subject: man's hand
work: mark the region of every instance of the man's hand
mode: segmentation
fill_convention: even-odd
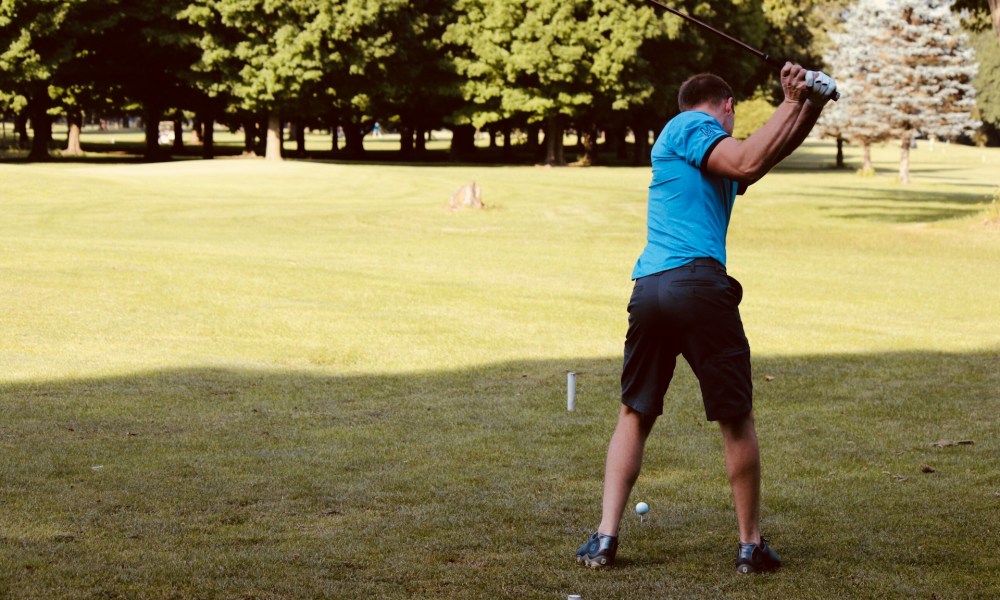
[[[809,93],[809,89],[806,83],[806,75],[808,72],[799,65],[790,62],[786,62],[781,71],[781,84],[786,102],[798,103],[807,98]]]
[[[811,104],[822,107],[831,99],[835,97],[837,90],[836,82],[828,75],[820,71],[807,71],[805,75],[805,82],[808,89],[807,98]]]

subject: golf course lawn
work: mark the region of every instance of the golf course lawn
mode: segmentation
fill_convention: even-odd
[[[859,176],[860,149],[847,147],[848,169],[833,169],[834,145],[812,140],[737,202],[729,235],[728,269],[745,287],[741,311],[753,351],[757,422],[763,457],[763,529],[786,562],[781,572],[750,578],[734,574],[736,531],[717,429],[704,420],[697,383],[681,361],[632,498],[651,506],[644,520],[626,513],[616,569],[589,572],[572,555],[598,522],[604,455],[616,415],[631,269],[644,243],[648,167],[431,166],[227,158],[149,164],[59,161],[48,164],[0,164],[0,598],[566,598],[944,598],[1000,598],[1000,469],[1000,150],[940,144],[912,150],[912,185],[896,183],[896,147],[875,147],[876,177]],[[473,180],[481,186],[485,210],[447,208],[452,193]],[[566,411],[566,372],[577,372],[577,410]]]

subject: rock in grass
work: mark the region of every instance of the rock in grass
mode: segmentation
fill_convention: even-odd
[[[480,186],[474,180],[470,183],[462,186],[453,194],[448,207],[454,210],[462,208],[474,208],[479,209],[484,208]]]

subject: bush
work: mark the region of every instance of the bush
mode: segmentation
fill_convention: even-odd
[[[994,196],[993,200],[984,212],[984,225],[1000,225],[1000,189],[998,189]]]
[[[738,139],[745,139],[766,123],[774,111],[775,107],[763,97],[759,90],[751,99],[740,102],[736,105],[736,122],[733,136]]]

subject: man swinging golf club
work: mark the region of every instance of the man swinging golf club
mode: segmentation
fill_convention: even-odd
[[[631,490],[640,472],[645,443],[658,416],[663,413],[663,399],[672,378],[677,355],[683,355],[699,380],[707,419],[718,422],[723,436],[725,461],[737,517],[739,540],[736,562],[738,573],[769,571],[780,567],[782,561],[760,533],[760,459],[753,415],[750,352],[738,308],[743,293],[740,284],[726,273],[726,235],[735,197],[762,177],[803,142],[819,116],[824,105],[837,94],[835,82],[824,73],[808,71],[790,62],[780,69],[784,100],[765,124],[744,142],[731,137],[735,123],[734,95],[726,81],[712,74],[695,75],[682,84],[678,97],[679,114],[666,125],[652,148],[652,178],[648,195],[647,243],[633,270],[634,288],[628,307],[629,318],[622,375],[622,405],[606,458],[601,523],[577,553],[577,561],[592,567],[612,566],[617,552],[619,524]]]

